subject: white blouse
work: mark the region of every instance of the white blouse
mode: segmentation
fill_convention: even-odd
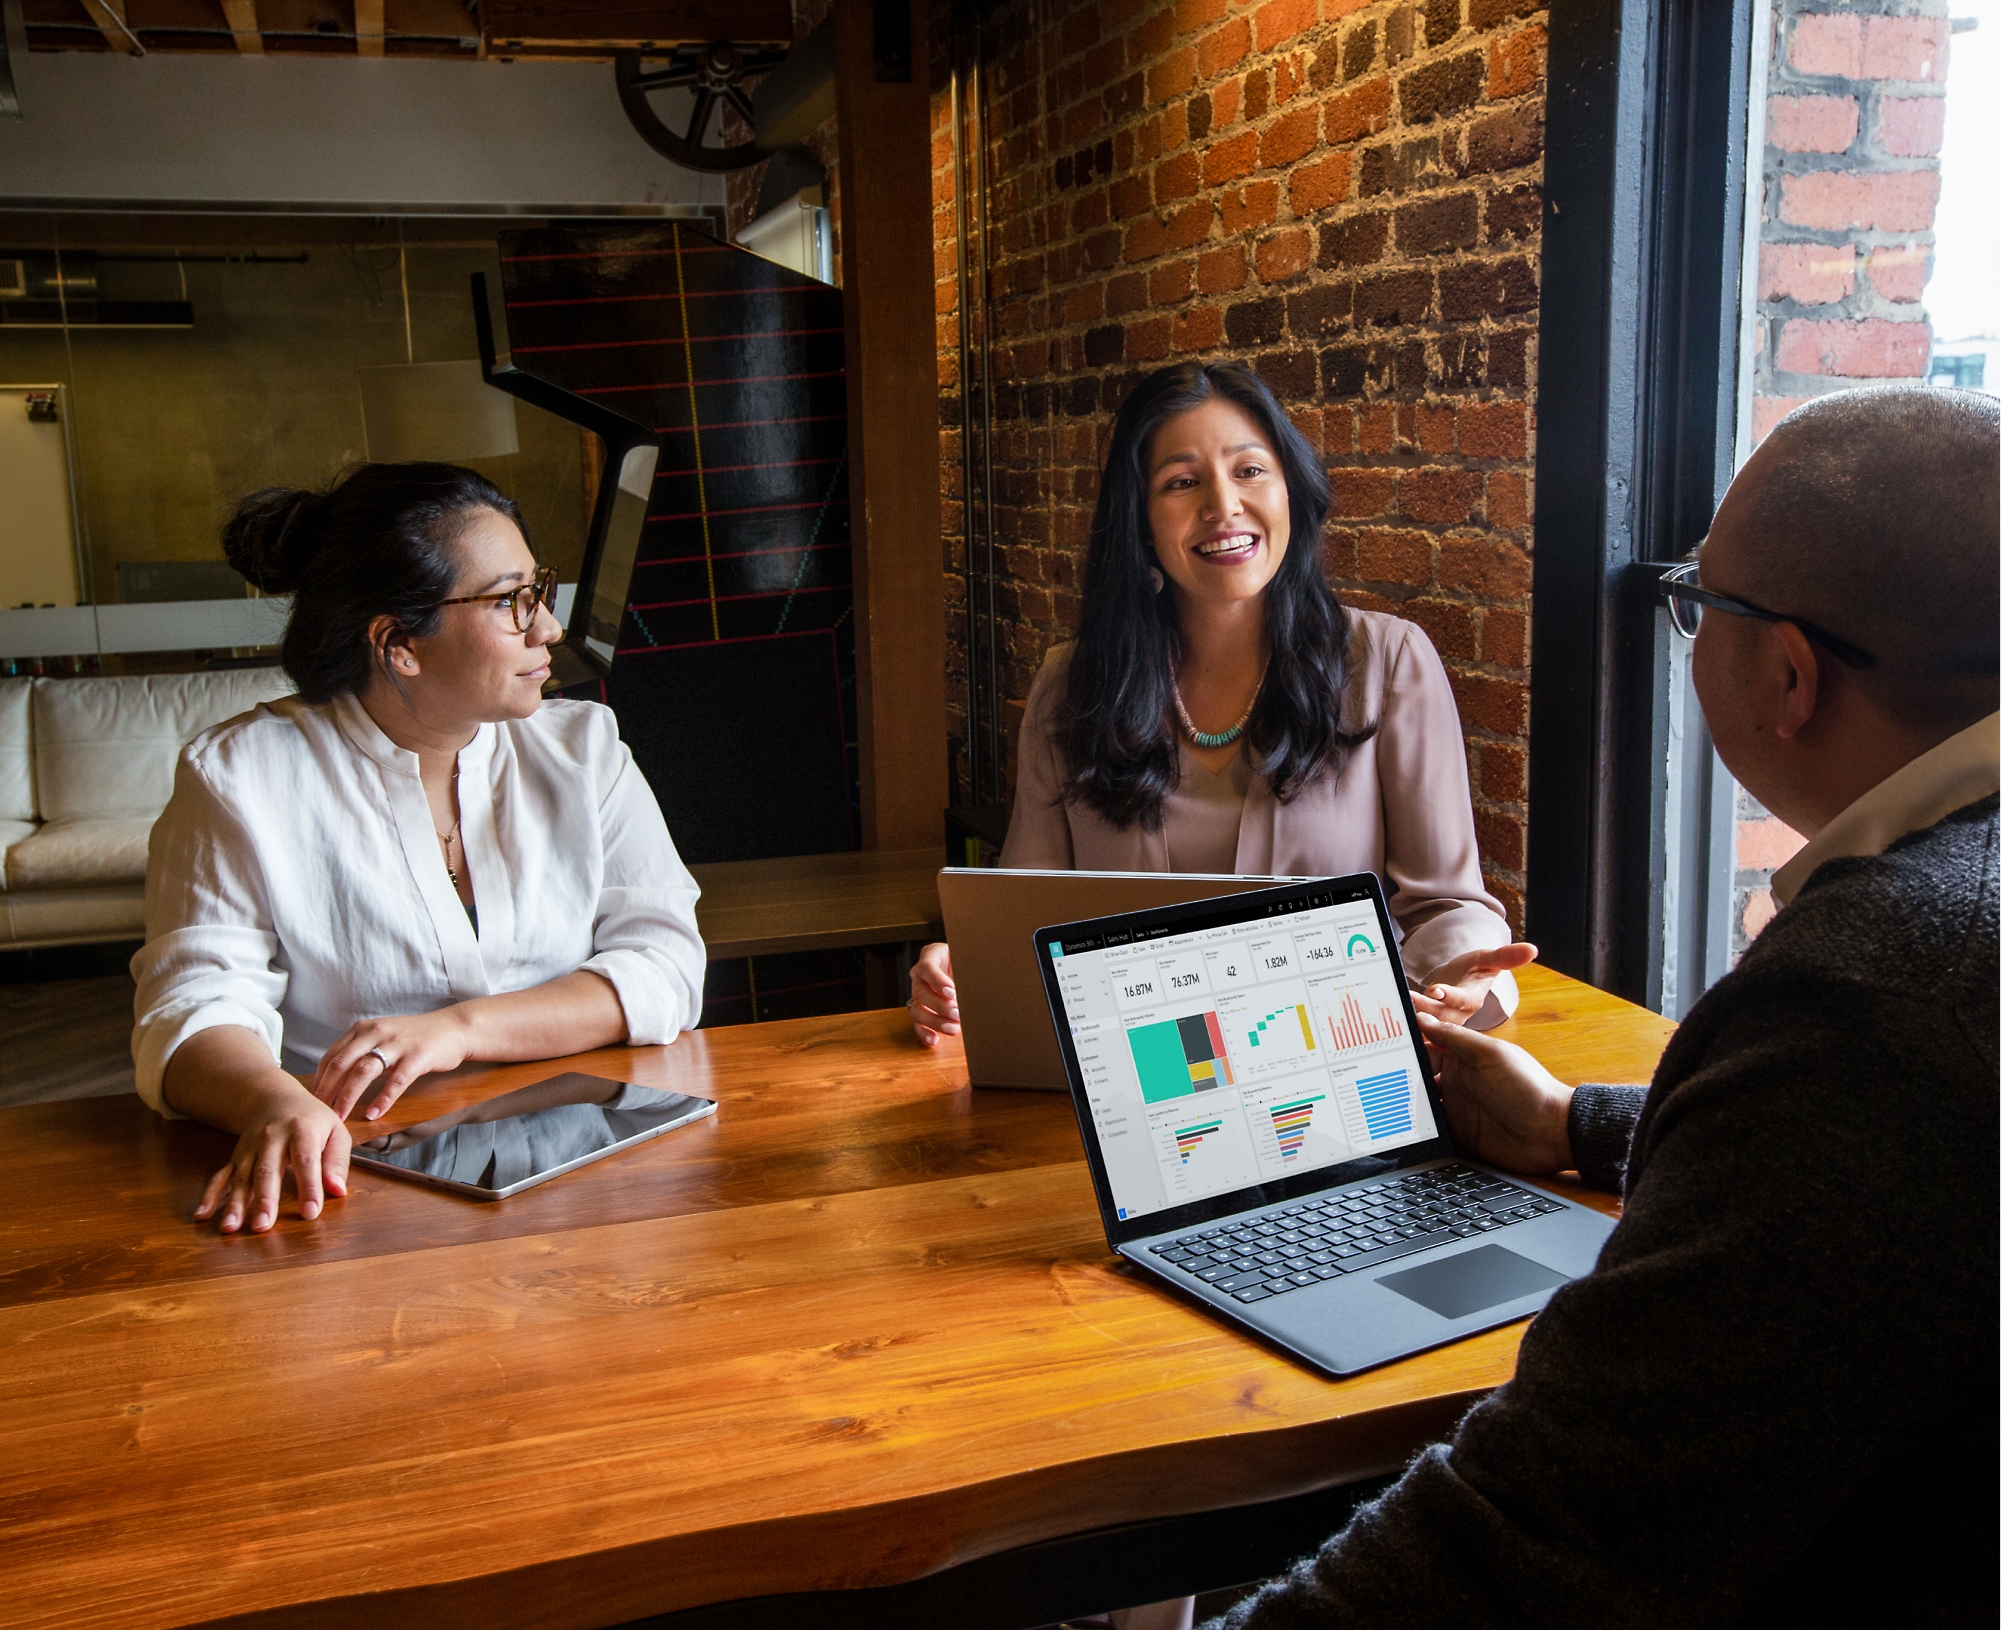
[[[260,1034],[284,1069],[309,1076],[328,1046],[360,1019],[432,1011],[465,999],[532,988],[585,967],[617,991],[633,1045],[666,1043],[698,1022],[706,961],[693,910],[700,891],[678,857],[652,792],[634,764],[610,710],[590,702],[548,700],[529,719],[484,725],[459,757],[461,837],[477,909],[477,931],[449,879],[414,754],[392,744],[352,695],[318,707],[287,697],[205,731],[181,753],[172,798],[150,835],[145,912],[147,941],[131,965],[138,986],[133,1050],[139,1095],[165,1115],[162,1076],[176,1047],[209,1026],[238,1025]]]

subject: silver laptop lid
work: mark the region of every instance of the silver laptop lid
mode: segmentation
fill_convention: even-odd
[[[952,958],[970,1079],[974,1086],[1067,1091],[1064,1068],[1031,942],[1038,926],[1177,904],[1270,887],[1275,879],[1219,874],[1175,874],[946,868],[939,873],[938,890]]]

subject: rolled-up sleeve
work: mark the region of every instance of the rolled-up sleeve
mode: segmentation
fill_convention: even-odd
[[[177,1119],[164,1097],[164,1073],[175,1051],[192,1035],[217,1026],[239,1026],[260,1036],[277,1062],[282,1058],[283,1026],[280,1011],[288,985],[288,974],[276,965],[279,943],[271,919],[262,869],[254,847],[228,804],[205,779],[189,753],[177,765],[174,794],[150,835],[145,906],[146,942],[130,964],[137,989],[132,1049],[138,1094],[159,1113]]]
[[[678,855],[653,792],[635,766],[628,748],[613,734],[609,750],[602,754],[599,808],[604,861],[603,880],[593,922],[593,955],[582,965],[612,984],[626,1017],[630,1044],[663,1045],[698,1024],[707,958],[694,911],[700,890]],[[607,727],[617,729],[607,713]]]
[[[1414,625],[1404,625],[1403,638],[1391,657],[1384,689],[1377,754],[1384,803],[1385,867],[1392,891],[1387,905],[1404,936],[1401,951],[1406,966],[1420,981],[1460,954],[1506,945],[1512,937],[1502,905],[1484,886],[1474,825],[1462,725],[1447,674],[1428,637]],[[1486,1029],[1511,1015],[1520,998],[1511,973],[1498,974],[1473,1027]]]

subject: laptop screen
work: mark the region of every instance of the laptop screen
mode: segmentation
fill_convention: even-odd
[[[1053,929],[1039,947],[1064,1012],[1115,1215],[1123,1222],[1248,1189],[1292,1190],[1292,1179],[1433,1140],[1439,1136],[1396,954],[1370,878],[1276,891],[1085,925],[1082,937],[1062,940]]]

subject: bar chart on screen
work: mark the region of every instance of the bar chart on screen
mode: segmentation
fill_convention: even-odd
[[[1245,1144],[1240,1117],[1233,1111],[1206,1115],[1190,1113],[1156,1119],[1153,1128],[1163,1184],[1170,1204],[1175,1204],[1239,1187],[1253,1181],[1252,1152]]]
[[[1246,1083],[1293,1072],[1304,1064],[1317,1063],[1322,1052],[1308,1007],[1304,982],[1297,979],[1281,979],[1218,997],[1216,1011],[1239,1080]]]
[[[1293,1170],[1307,1170],[1349,1157],[1353,1151],[1324,1075],[1315,1070],[1248,1092],[1245,1106],[1260,1167],[1267,1177],[1281,1176]]]

